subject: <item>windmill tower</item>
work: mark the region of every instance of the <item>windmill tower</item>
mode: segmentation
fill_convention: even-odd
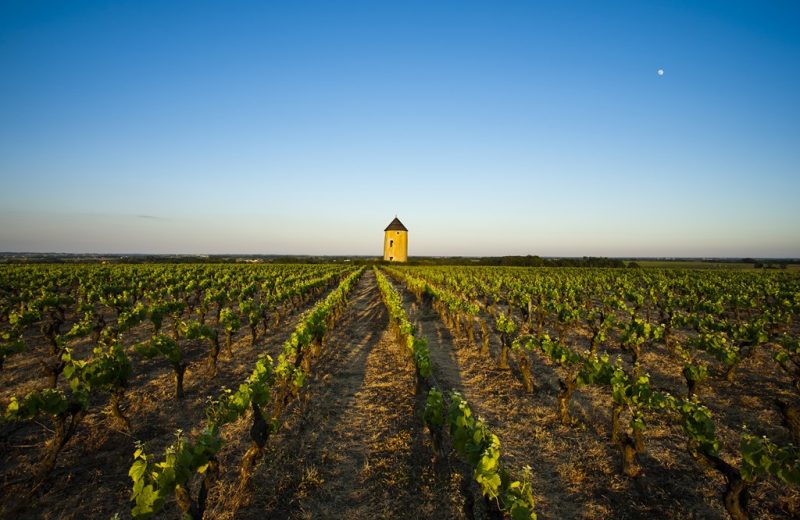
[[[386,227],[384,237],[384,260],[395,262],[407,262],[408,230],[396,216],[393,221]]]

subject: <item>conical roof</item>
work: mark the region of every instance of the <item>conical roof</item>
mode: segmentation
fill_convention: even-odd
[[[391,223],[385,228],[385,231],[397,230],[398,231],[408,231],[408,230],[396,216]]]

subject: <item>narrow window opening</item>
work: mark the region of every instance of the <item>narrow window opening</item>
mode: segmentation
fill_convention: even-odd
[[[390,240],[390,242],[389,246],[392,247],[393,247],[393,240]]]

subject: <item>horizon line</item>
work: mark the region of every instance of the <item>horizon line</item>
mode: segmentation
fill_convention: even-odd
[[[70,252],[0,251],[0,257],[37,255],[50,256],[84,256],[109,257],[144,256],[167,257],[287,257],[292,258],[311,257],[334,258],[381,258],[381,254],[344,254],[282,253],[162,253],[136,252],[121,253],[99,252]],[[666,255],[646,256],[625,255],[621,256],[585,255],[549,255],[527,254],[511,254],[507,255],[409,255],[409,259],[435,258],[439,259],[452,258],[516,258],[537,257],[547,259],[564,259],[601,258],[631,260],[784,260],[800,262],[800,257],[786,256],[772,256],[768,257],[745,255],[723,256],[708,255],[702,256],[670,256]]]

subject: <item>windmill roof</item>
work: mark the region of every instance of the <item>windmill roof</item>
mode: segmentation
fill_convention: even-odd
[[[385,228],[385,231],[395,230],[402,231],[408,231],[408,230],[396,216],[393,221]]]

